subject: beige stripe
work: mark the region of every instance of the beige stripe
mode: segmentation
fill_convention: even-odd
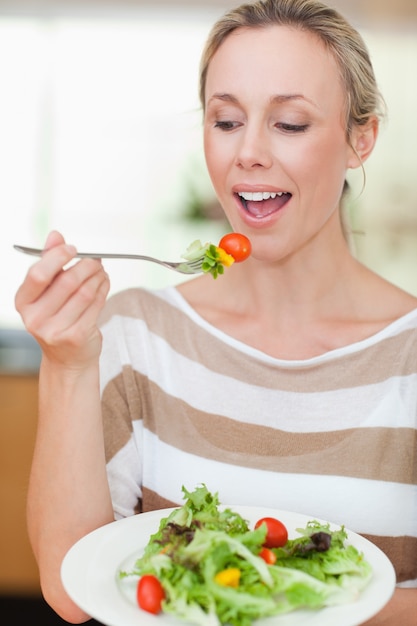
[[[407,580],[413,580],[417,579],[417,538],[411,537],[382,537],[364,534],[363,536],[379,547],[391,561],[395,568],[397,577],[397,582],[403,582]]]
[[[382,550],[391,561],[396,571],[397,582],[402,582],[408,580],[413,580],[417,578],[417,538],[409,537],[383,537],[364,534],[363,536]],[[164,499],[155,492],[145,487],[144,486],[143,491],[142,512],[161,509],[164,508],[181,506],[184,502],[174,502]]]
[[[122,373],[111,381],[104,390],[102,396],[102,413],[103,421],[104,441],[106,456],[106,464],[121,449],[126,445],[132,434],[132,416],[140,417],[142,408],[142,399],[140,395],[140,388],[136,387],[135,372],[129,367],[124,367]]]
[[[143,495],[142,500],[142,508],[141,512],[146,512],[156,510],[181,506],[185,502],[173,502],[162,497],[154,491],[149,489],[144,486],[142,492]]]
[[[267,471],[344,476],[410,484],[417,484],[415,433],[412,429],[376,428],[338,430],[319,433],[292,433],[273,428],[242,423],[222,416],[212,415],[196,410],[181,400],[167,395],[156,385],[146,379],[142,381],[136,372],[137,386],[130,368],[124,368],[125,381],[134,397],[142,390],[142,397],[138,398],[136,407],[130,406],[124,396],[122,376],[114,379],[107,387],[104,393],[104,427],[107,462],[126,444],[131,434],[128,411],[138,419],[146,415],[145,427],[167,444],[185,452],[221,462]],[[156,426],[154,415],[159,415]],[[111,409],[106,409],[107,399]]]
[[[412,484],[417,484],[415,433],[412,429],[375,428],[359,429],[350,429],[320,433],[290,433],[273,428],[242,423],[222,416],[211,415],[194,409],[181,400],[168,396],[153,383],[149,383],[149,395],[143,414],[148,415],[154,412],[160,416],[166,416],[162,424],[158,421],[158,437],[166,443],[185,452],[222,462],[269,471],[346,476]],[[156,433],[153,421],[146,421],[146,428]]]
[[[242,353],[232,348],[198,325],[191,322],[186,314],[151,293],[137,289],[121,293],[118,298],[111,301],[102,320],[108,320],[113,312],[123,315],[140,318],[144,316],[150,331],[161,336],[170,343],[173,350],[196,362],[201,362],[206,367],[220,374],[259,386],[276,388],[277,366],[275,362],[268,363],[254,357],[242,359]],[[416,345],[416,330],[409,330],[379,342],[360,351],[334,359],[326,363],[307,365],[294,368],[279,366],[279,387],[284,391],[315,392],[345,388],[357,387],[359,380],[361,386],[381,382],[391,375],[405,375],[417,373],[417,360],[410,357],[416,352],[407,349],[407,344]]]

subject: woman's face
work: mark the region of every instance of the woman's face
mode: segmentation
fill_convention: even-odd
[[[206,109],[204,125],[204,140],[207,165],[214,187],[228,219],[234,230],[246,234],[252,241],[255,256],[259,258],[283,257],[302,247],[330,223],[338,223],[338,207],[347,168],[359,166],[357,157],[347,143],[345,124],[344,94],[336,62],[318,38],[309,33],[283,26],[274,26],[266,28],[237,30],[226,39],[213,57],[208,70],[206,85]]]

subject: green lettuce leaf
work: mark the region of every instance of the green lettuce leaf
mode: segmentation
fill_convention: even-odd
[[[164,588],[166,595],[162,610],[197,626],[250,626],[256,619],[290,612],[300,608],[320,609],[324,607],[355,601],[372,577],[372,569],[360,552],[353,545],[346,545],[347,534],[343,526],[335,530],[314,520],[310,521],[305,528],[297,530],[301,537],[289,540],[283,548],[273,549],[278,559],[275,565],[267,565],[259,555],[266,537],[266,526],[251,530],[246,519],[229,508],[221,509],[217,494],[211,494],[203,483],[191,493],[183,487],[185,503],[161,520],[158,531],[152,535],[142,557],[137,560],[132,572],[121,572],[120,576],[152,574],[157,576]],[[238,584],[231,586],[219,583],[215,575],[231,568],[239,573]]]

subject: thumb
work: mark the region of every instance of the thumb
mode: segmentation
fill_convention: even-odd
[[[46,239],[44,247],[45,249],[49,249],[61,244],[65,243],[64,236],[63,238],[62,234],[57,231],[53,230],[48,235]]]

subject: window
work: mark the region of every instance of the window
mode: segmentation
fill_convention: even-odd
[[[20,318],[14,310],[14,294],[33,259],[12,250],[13,243],[42,246],[48,232],[54,227],[81,250],[140,252],[177,260],[193,239],[211,240],[221,235],[217,223],[189,223],[184,216],[190,185],[198,184],[208,197],[213,193],[204,168],[201,144],[201,115],[198,97],[198,65],[205,38],[214,18],[208,12],[154,12],[142,10],[130,15],[58,17],[0,17],[0,169],[1,173],[0,204],[6,224],[0,232],[1,290],[0,325],[21,326]],[[179,280],[179,275],[153,265],[135,262],[110,261],[106,263],[112,282],[112,292],[133,284],[160,285]]]

